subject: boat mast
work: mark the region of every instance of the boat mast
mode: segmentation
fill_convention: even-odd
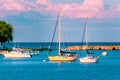
[[[86,18],[86,34],[85,32],[86,36],[85,34],[86,38],[85,36],[86,42],[86,50],[88,50],[88,26],[87,22],[88,18]],[[88,56],[88,54],[85,55]]]
[[[87,22],[88,18],[86,18],[86,36],[85,34],[86,38],[86,46],[88,46],[88,27]]]
[[[58,46],[59,46],[58,49],[58,55],[61,55],[60,51],[61,45],[60,44],[61,32],[60,34],[61,26],[61,22],[60,24],[61,16],[61,9],[59,13],[59,14],[58,27],[58,43],[59,41]]]

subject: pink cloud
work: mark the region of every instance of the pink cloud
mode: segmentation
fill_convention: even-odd
[[[1,5],[0,10],[12,10],[25,11],[26,9],[23,4],[20,3],[20,1],[14,0],[2,0],[0,1]]]
[[[104,17],[109,18],[117,17],[118,19],[120,16],[119,17],[120,13],[120,4],[116,5],[111,5],[111,6],[108,10],[104,11]]]
[[[25,5],[20,2],[21,1],[15,0],[1,0],[0,3],[1,4],[0,9],[0,17],[8,16],[11,15],[15,15],[21,12],[26,11],[27,8],[24,6]]]
[[[50,14],[50,13],[54,15],[58,12],[61,7],[63,11],[62,14],[62,15],[70,18],[85,18],[86,16],[91,18],[94,17],[98,18],[103,17],[103,16],[102,12],[104,8],[103,1],[101,0],[86,0],[81,4],[76,3],[70,4],[54,4],[47,0],[49,2],[46,2],[46,0],[42,0],[44,1],[41,3],[42,2],[38,2],[39,1],[41,0],[38,0],[37,2],[38,3],[38,4],[43,4],[45,7],[46,8],[39,8],[38,10],[43,13],[46,14],[44,13]]]
[[[105,8],[104,5],[103,0],[84,0],[84,2],[83,3],[79,3],[65,4],[57,4],[59,3],[55,4],[53,3],[49,0],[37,0],[34,2],[32,2],[28,0],[1,0],[0,3],[1,4],[3,5],[0,7],[0,11],[3,13],[0,13],[0,17],[3,16],[14,14],[17,14],[21,12],[25,12],[26,10],[26,12],[30,10],[32,11],[36,11],[44,15],[56,15],[61,7],[62,9],[62,15],[70,18],[83,18],[87,17],[92,18],[101,18],[110,17],[108,16],[112,17],[116,15],[120,14],[120,5],[111,5],[109,9],[107,10],[103,9]],[[7,13],[8,10],[8,15]],[[12,12],[13,10],[13,14]]]
[[[36,0],[37,5],[38,4],[47,5],[51,2],[48,0]]]
[[[97,18],[103,15],[100,15],[103,13],[101,13],[103,9],[102,10],[103,6],[101,5],[90,5],[90,3],[88,2],[85,3],[77,5],[79,4],[77,4],[71,5],[71,8],[69,8],[69,11],[67,7],[67,10],[66,10],[64,15],[71,17],[72,18],[82,18],[89,17],[89,18],[96,17]],[[98,12],[100,14],[98,17]],[[94,0],[94,2],[95,2],[95,1]],[[100,8],[100,6],[101,6],[101,7]],[[70,15],[68,15],[68,14],[69,14]]]

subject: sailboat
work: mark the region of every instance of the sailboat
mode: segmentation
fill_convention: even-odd
[[[86,42],[86,50],[85,48],[86,56],[78,59],[81,61],[79,62],[84,63],[88,63],[86,64],[92,63],[96,63],[97,62],[99,58],[97,57],[93,57],[95,56],[89,55],[91,54],[88,49],[87,46],[88,48],[88,43],[87,34],[88,30],[87,26],[88,28],[87,23],[88,17],[85,22],[85,29],[84,30]],[[84,37],[83,36],[83,38],[84,38]]]
[[[51,61],[61,61],[59,62],[68,61],[72,61],[76,60],[77,55],[76,52],[72,52],[68,51],[70,52],[66,51],[64,51],[61,49],[61,45],[60,42],[61,44],[60,38],[61,40],[61,36],[60,33],[61,35],[60,28],[61,30],[60,22],[61,14],[61,10],[58,14],[58,16],[57,20],[56,25],[53,36],[54,37],[56,30],[57,26],[58,28],[58,52],[57,50],[58,54],[54,56],[48,56],[48,59]],[[53,39],[52,40],[53,42]]]

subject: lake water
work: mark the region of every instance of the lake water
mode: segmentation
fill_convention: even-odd
[[[34,56],[31,58],[4,58],[2,55],[0,58],[0,80],[120,80],[120,51],[118,50],[106,50],[108,52],[108,56],[102,56],[102,54],[101,54],[104,50],[94,50],[90,51],[93,52],[95,56],[100,56],[98,63],[92,64],[81,64],[79,60],[79,57],[82,57],[80,56],[85,54],[81,52],[83,51],[76,51],[78,54],[78,56],[76,60],[72,62],[62,62],[64,63],[56,62],[50,62],[47,57],[47,51],[40,52],[38,56]]]

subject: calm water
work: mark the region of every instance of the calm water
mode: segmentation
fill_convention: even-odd
[[[82,64],[79,62],[79,58],[81,55],[85,55],[81,52],[83,51],[77,51],[78,55],[78,59],[72,62],[65,62],[61,63],[57,62],[50,62],[47,57],[47,51],[41,52],[40,53],[38,56],[33,56],[32,58],[28,58],[16,59],[5,58],[1,56],[0,59],[0,80],[120,80],[120,51],[115,50],[111,51],[106,51],[108,52],[108,56],[104,57],[100,54],[104,51],[100,50],[93,50],[92,52],[96,53],[94,55],[100,56],[100,61],[99,59],[98,63],[92,64]]]
[[[14,46],[22,48],[41,48],[39,47],[44,48],[48,48],[50,44],[50,42],[17,42],[15,43],[7,43],[3,44],[4,46],[10,48]],[[120,45],[120,42],[90,42],[87,44],[92,45]],[[63,43],[62,41],[61,46],[65,48],[65,47],[72,46],[78,46],[84,44],[86,43],[72,42],[67,43],[69,42],[65,42]],[[54,48],[57,48],[55,47],[59,44],[55,42],[52,44],[53,49]]]

